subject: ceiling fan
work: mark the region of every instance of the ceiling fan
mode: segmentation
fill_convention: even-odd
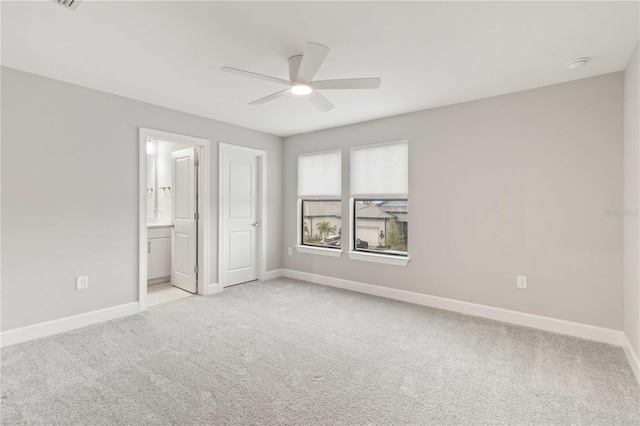
[[[289,81],[282,79],[252,72],[229,67],[221,67],[222,71],[233,73],[286,85],[285,89],[249,103],[249,105],[260,105],[290,93],[301,96],[307,96],[310,102],[320,110],[325,112],[334,108],[333,104],[317,91],[320,90],[345,89],[377,89],[381,83],[381,78],[361,78],[326,80],[312,81],[314,77],[322,64],[330,49],[326,46],[308,41],[303,55],[297,55],[289,58]]]

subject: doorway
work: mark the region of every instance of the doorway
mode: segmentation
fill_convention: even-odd
[[[219,143],[219,221],[218,280],[221,288],[265,278],[266,273],[266,231],[267,217],[266,213],[267,163],[267,151],[221,143]]]
[[[141,311],[146,309],[149,305],[169,301],[194,294],[205,295],[210,292],[209,279],[210,272],[209,251],[209,168],[210,148],[208,140],[144,128],[140,128],[139,134],[140,156],[139,169],[140,200],[139,219],[139,303]]]

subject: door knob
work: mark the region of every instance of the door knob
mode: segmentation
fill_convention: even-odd
[[[171,224],[171,228],[174,228],[174,224],[172,222]]]
[[[260,225],[258,224],[260,223],[256,222],[252,224],[252,226],[257,227]]]

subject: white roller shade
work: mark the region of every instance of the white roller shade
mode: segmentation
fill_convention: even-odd
[[[329,199],[341,199],[341,151],[338,150],[299,155],[298,159],[298,197],[303,198],[318,199],[322,198]]]
[[[408,194],[408,145],[406,141],[372,145],[352,148],[350,156],[350,175],[351,197],[370,197],[401,197],[406,198]]]

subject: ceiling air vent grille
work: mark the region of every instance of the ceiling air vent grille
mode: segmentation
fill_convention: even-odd
[[[83,0],[49,0],[65,8],[75,11],[79,6],[82,1]]]

